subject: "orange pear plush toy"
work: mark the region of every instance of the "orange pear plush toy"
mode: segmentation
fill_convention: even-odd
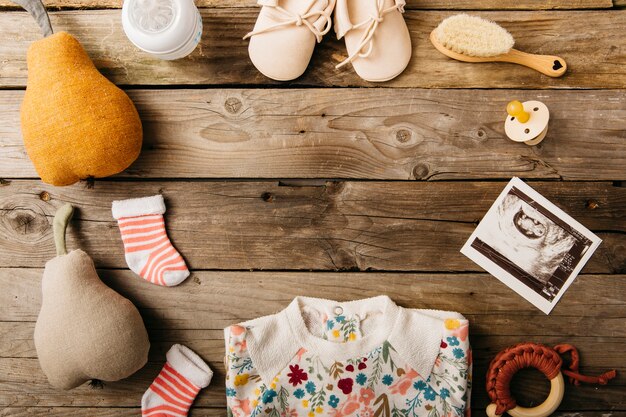
[[[129,166],[139,155],[142,142],[142,125],[136,109],[128,96],[102,75],[98,71],[79,42],[71,35],[65,32],[59,32],[32,43],[27,54],[28,76],[27,87],[21,109],[21,124],[24,143],[27,152],[42,180],[47,183],[59,186],[68,185],[89,177],[102,178],[121,172]],[[45,15],[45,19],[39,21],[43,34],[52,32],[41,0],[18,1],[37,18]]]

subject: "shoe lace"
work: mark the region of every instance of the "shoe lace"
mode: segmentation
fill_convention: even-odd
[[[404,2],[396,1],[392,7],[384,8],[385,0],[374,0],[376,3],[376,12],[363,22],[353,25],[350,30],[366,27],[366,28],[359,42],[357,49],[344,60],[335,67],[338,69],[344,66],[358,58],[366,58],[372,53],[373,47],[373,37],[380,23],[382,23],[385,15],[394,11],[397,10],[401,13],[404,13]]]
[[[302,14],[291,12],[278,5],[272,6],[268,6],[277,11],[285,17],[284,21],[256,30],[250,32],[244,36],[244,40],[256,35],[292,25],[299,26],[306,26],[315,36],[318,43],[322,41],[323,36],[330,31],[332,24],[331,14],[333,7],[325,7],[321,10],[310,11],[311,9],[318,0],[312,0]],[[325,22],[321,30],[308,20],[313,17],[323,18]]]

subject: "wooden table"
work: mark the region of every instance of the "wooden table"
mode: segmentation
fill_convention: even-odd
[[[138,416],[141,396],[161,368],[165,353],[174,342],[186,344],[207,360],[216,372],[213,384],[198,396],[192,416],[225,416],[222,327],[283,309],[296,294],[346,300],[386,293],[402,306],[457,310],[469,317],[476,362],[473,404],[476,415],[485,415],[484,375],[488,361],[501,348],[522,341],[575,344],[582,352],[583,372],[594,375],[614,366],[620,375],[606,387],[569,387],[557,416],[626,416],[626,187],[626,47],[626,0],[607,0],[412,0],[405,13],[415,53],[405,74],[381,86],[364,82],[348,67],[339,71],[333,67],[346,56],[344,44],[328,36],[317,48],[308,72],[296,81],[279,84],[262,77],[250,63],[242,36],[252,27],[258,11],[252,0],[199,0],[204,23],[203,42],[190,57],[174,62],[158,62],[131,46],[120,27],[120,0],[49,0],[54,28],[75,33],[105,76],[127,89],[141,113],[145,131],[144,149],[137,163],[117,177],[57,188],[41,183],[23,149],[19,127],[19,109],[26,80],[25,50],[39,35],[33,20],[5,0],[0,0],[0,191],[0,408],[0,416]],[[41,274],[45,262],[54,256],[51,216],[66,201],[79,208],[69,231],[69,247],[82,247],[92,255],[105,282],[138,305],[150,333],[152,347],[148,365],[129,379],[94,390],[85,386],[67,393],[50,388],[39,366],[31,336],[40,305]],[[459,253],[459,249],[511,176],[519,176],[598,235],[604,242],[551,315],[546,316]],[[111,200],[160,194],[167,198],[167,231],[194,273],[178,288],[163,288],[147,283],[126,269],[119,232],[110,212]],[[507,64],[464,64],[447,59],[432,47],[426,36],[443,17],[467,8],[510,29],[522,51],[562,55],[570,66],[562,79],[552,79],[525,68]],[[504,108],[511,99],[540,99],[553,114],[547,139],[534,148],[504,138]],[[547,390],[548,382],[530,371],[515,384],[514,391],[525,405],[540,403]]]

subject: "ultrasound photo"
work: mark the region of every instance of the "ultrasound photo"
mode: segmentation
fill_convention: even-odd
[[[600,239],[519,179],[514,178],[503,191],[463,248],[461,252],[527,299],[547,314],[553,307],[590,257],[600,243]]]

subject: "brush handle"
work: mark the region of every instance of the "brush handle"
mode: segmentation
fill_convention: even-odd
[[[509,62],[519,64],[533,69],[551,77],[560,77],[567,71],[567,65],[565,60],[557,56],[532,54],[527,53],[514,49],[513,49],[508,53],[498,57],[498,61]]]
[[[552,77],[560,77],[566,72],[567,66],[566,61],[557,56],[529,54],[512,48],[508,53],[500,55],[487,57],[477,57],[458,53],[448,49],[439,42],[435,34],[435,29],[430,34],[430,39],[435,48],[443,54],[449,57],[460,61],[476,63],[479,62],[506,62],[518,64],[537,70],[539,72]]]

